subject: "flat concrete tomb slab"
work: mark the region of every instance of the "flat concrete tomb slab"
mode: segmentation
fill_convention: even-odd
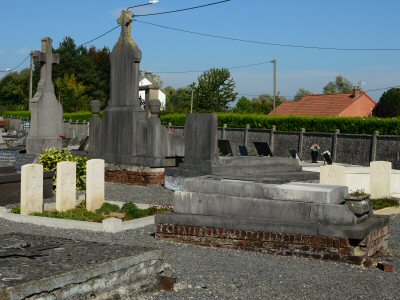
[[[385,251],[389,236],[388,218],[375,218],[368,199],[364,199],[360,208],[348,196],[348,191],[346,186],[323,185],[308,183],[268,184],[254,182],[222,179],[209,176],[186,178],[183,184],[183,191],[175,192],[173,203],[174,212],[157,215],[155,220],[157,225],[157,238],[172,238],[179,241],[222,247],[261,251],[289,255],[300,255],[309,257],[322,258],[360,264],[375,253]]]
[[[111,244],[72,240],[61,238],[14,233],[0,236],[0,246],[2,262],[2,271],[0,277],[0,299],[86,299],[91,297],[105,299],[123,299],[129,296],[136,295],[158,286],[157,274],[163,270],[164,266],[161,250],[147,249]],[[124,289],[127,294],[121,294]]]

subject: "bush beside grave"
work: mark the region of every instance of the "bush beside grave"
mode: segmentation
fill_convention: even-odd
[[[73,155],[70,151],[65,150],[61,150],[52,148],[47,150],[43,154],[39,156],[39,163],[42,164],[44,169],[50,171],[54,171],[53,179],[55,184],[56,175],[57,169],[57,162],[69,161],[76,162],[76,187],[78,191],[85,190],[86,188],[86,164],[87,158]]]
[[[91,112],[86,111],[86,112],[65,113],[64,114],[63,116],[64,120],[68,121],[79,122],[89,122],[92,116]],[[28,119],[30,119],[31,115],[30,111],[5,111],[2,115],[7,118]],[[102,115],[102,113],[99,114]]]
[[[302,127],[308,132],[316,132],[333,133],[338,128],[341,133],[356,134],[371,134],[377,129],[381,135],[400,135],[400,119],[396,118],[361,118],[339,117],[318,117],[296,116],[270,116],[259,114],[218,113],[218,125],[222,127],[224,123],[231,128],[243,128],[248,124],[253,128],[262,128],[271,129],[274,124],[278,131],[300,131]],[[161,116],[161,120],[164,125],[170,123],[175,126],[185,126],[186,114],[165,114]]]

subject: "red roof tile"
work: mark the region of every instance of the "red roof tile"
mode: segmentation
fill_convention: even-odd
[[[339,116],[346,110],[345,116],[369,116],[372,110],[376,105],[372,98],[362,91],[357,98],[353,98],[353,94],[333,94],[311,95],[304,96],[300,101],[288,101],[283,103],[276,108],[275,111],[270,112],[269,115],[298,115],[321,116]]]

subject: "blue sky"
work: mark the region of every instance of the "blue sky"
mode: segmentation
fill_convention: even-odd
[[[400,26],[400,0],[373,1],[369,0],[336,1],[320,0],[233,0],[222,4],[179,13],[137,18],[142,21],[193,31],[242,39],[276,43],[326,47],[349,48],[400,48],[399,30]],[[400,51],[336,51],[281,47],[237,42],[193,35],[164,29],[140,23],[133,23],[133,37],[143,52],[141,69],[156,72],[203,70],[213,67],[231,67],[269,61],[275,58],[277,62],[277,83],[280,94],[284,96],[293,96],[299,88],[305,88],[321,94],[323,86],[337,75],[343,75],[355,84],[360,81],[364,83],[363,89],[368,90],[400,85]],[[105,32],[115,26],[117,17],[122,9],[132,5],[144,3],[148,0],[67,0],[42,0],[38,1],[18,0],[9,1],[3,0],[1,4],[0,17],[0,69],[13,68],[27,56],[30,50],[39,50],[41,37],[51,36],[56,48],[65,36],[71,36],[79,45]],[[231,70],[239,94],[255,95],[273,92],[273,66],[269,63],[258,66]],[[217,0],[160,0],[157,4],[135,9],[136,14],[158,12],[206,4]],[[196,80],[200,73],[174,74],[161,73],[165,85],[180,87],[185,86]],[[118,29],[91,44],[97,47],[113,47],[119,35]],[[383,91],[369,92],[377,102]]]

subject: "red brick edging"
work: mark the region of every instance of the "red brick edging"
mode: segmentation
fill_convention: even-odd
[[[199,227],[184,225],[162,224],[157,224],[156,238],[169,238],[180,242],[184,242],[207,246],[255,251],[288,256],[294,255],[298,256],[339,261],[360,265],[369,257],[378,254],[382,254],[387,247],[390,231],[389,224],[385,226],[373,231],[362,240],[355,240],[337,237],[317,236],[313,236],[297,234],[285,234],[255,231],[236,230],[228,229],[205,227]]]

